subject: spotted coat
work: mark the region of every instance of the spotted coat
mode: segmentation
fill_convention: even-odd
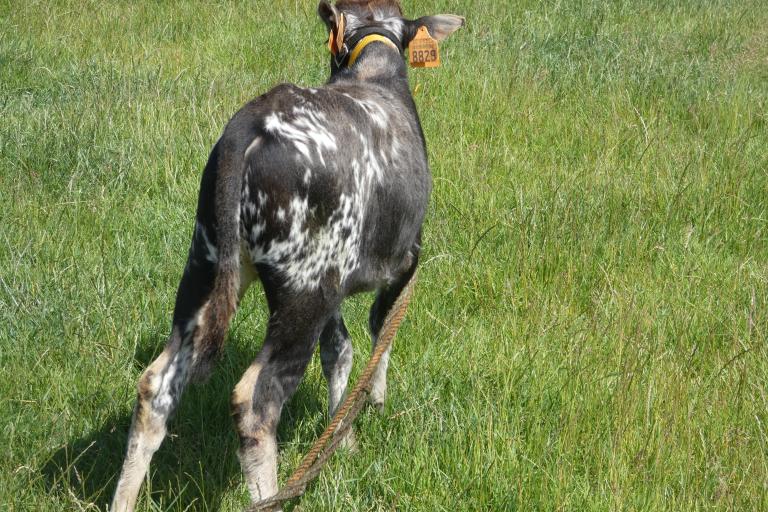
[[[132,512],[152,455],[165,437],[167,419],[177,406],[184,386],[193,378],[204,379],[221,350],[231,317],[249,284],[258,277],[263,286],[270,312],[263,348],[233,391],[231,403],[240,443],[238,455],[253,501],[269,497],[277,491],[277,447],[275,434],[282,407],[295,390],[319,341],[323,372],[329,383],[329,415],[340,405],[352,364],[352,346],[339,307],[346,296],[366,290],[377,291],[369,319],[373,343],[394,300],[415,271],[421,247],[421,232],[431,188],[425,141],[410,91],[403,57],[393,48],[406,48],[418,28],[425,25],[436,38],[443,39],[463,24],[463,18],[450,15],[427,16],[414,21],[404,19],[397,0],[341,0],[335,5],[320,1],[319,13],[329,30],[340,38],[361,44],[363,34],[378,33],[392,43],[373,42],[364,46],[353,66],[341,51],[331,58],[331,77],[326,85],[310,89],[284,83],[250,102],[232,117],[210,154],[202,176],[191,246],[176,298],[171,335],[163,352],[141,376],[124,465],[110,510]],[[380,408],[384,402],[388,357],[386,353],[373,380],[372,402]]]

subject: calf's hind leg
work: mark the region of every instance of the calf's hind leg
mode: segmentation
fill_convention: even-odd
[[[271,311],[266,337],[262,350],[234,389],[231,403],[232,411],[240,441],[238,455],[251,498],[254,502],[273,496],[277,491],[277,450],[276,431],[283,405],[293,394],[298,386],[312,355],[321,331],[336,305],[326,307],[321,292],[302,292],[276,305],[272,299],[278,293],[270,293],[269,284],[264,284]]]
[[[178,290],[171,335],[162,353],[152,362],[139,379],[137,400],[129,433],[125,459],[110,510],[114,512],[130,512],[134,510],[141,484],[147,472],[152,457],[161,444],[166,434],[166,422],[177,406],[184,387],[193,375],[204,377],[219,352],[224,340],[230,318],[235,309],[238,281],[235,273],[215,275],[215,264],[194,255],[198,252],[194,241],[188,264]]]

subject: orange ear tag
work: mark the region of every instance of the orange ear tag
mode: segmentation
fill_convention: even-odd
[[[328,46],[330,52],[335,56],[340,52],[344,45],[345,22],[345,18],[343,14],[341,14],[335,31],[331,30],[329,35]]]
[[[423,68],[434,68],[440,66],[440,59],[438,42],[429,34],[428,30],[425,26],[421,26],[418,30],[416,35],[413,40],[409,43],[409,62],[412,67]]]

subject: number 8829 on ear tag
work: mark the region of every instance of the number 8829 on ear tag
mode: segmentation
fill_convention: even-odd
[[[410,65],[413,67],[432,68],[440,66],[440,59],[438,42],[430,35],[426,27],[422,26],[418,30],[416,35],[409,45]]]

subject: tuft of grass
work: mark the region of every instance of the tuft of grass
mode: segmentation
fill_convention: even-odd
[[[337,454],[294,510],[768,510],[768,315],[768,11],[756,0],[447,2],[407,0],[404,11],[413,16],[449,11],[467,16],[468,25],[443,45],[443,69],[410,73],[429,146],[435,186],[425,232],[423,265],[416,296],[393,353],[389,399],[383,418],[366,412],[358,422],[359,452]],[[161,349],[169,328],[172,301],[188,247],[200,171],[227,119],[241,104],[277,83],[322,84],[328,72],[323,30],[312,2],[38,2],[0,2],[0,377],[0,428],[5,454],[0,461],[0,502],[5,510],[105,510],[119,471],[139,373]],[[140,511],[239,510],[247,503],[226,398],[260,347],[265,321],[263,296],[251,291],[234,321],[224,355],[209,384],[188,390],[140,498]],[[283,414],[280,430],[280,476],[285,478],[325,424],[325,386],[317,360]],[[365,319],[371,298],[363,295],[345,305],[360,368],[369,350]]]

